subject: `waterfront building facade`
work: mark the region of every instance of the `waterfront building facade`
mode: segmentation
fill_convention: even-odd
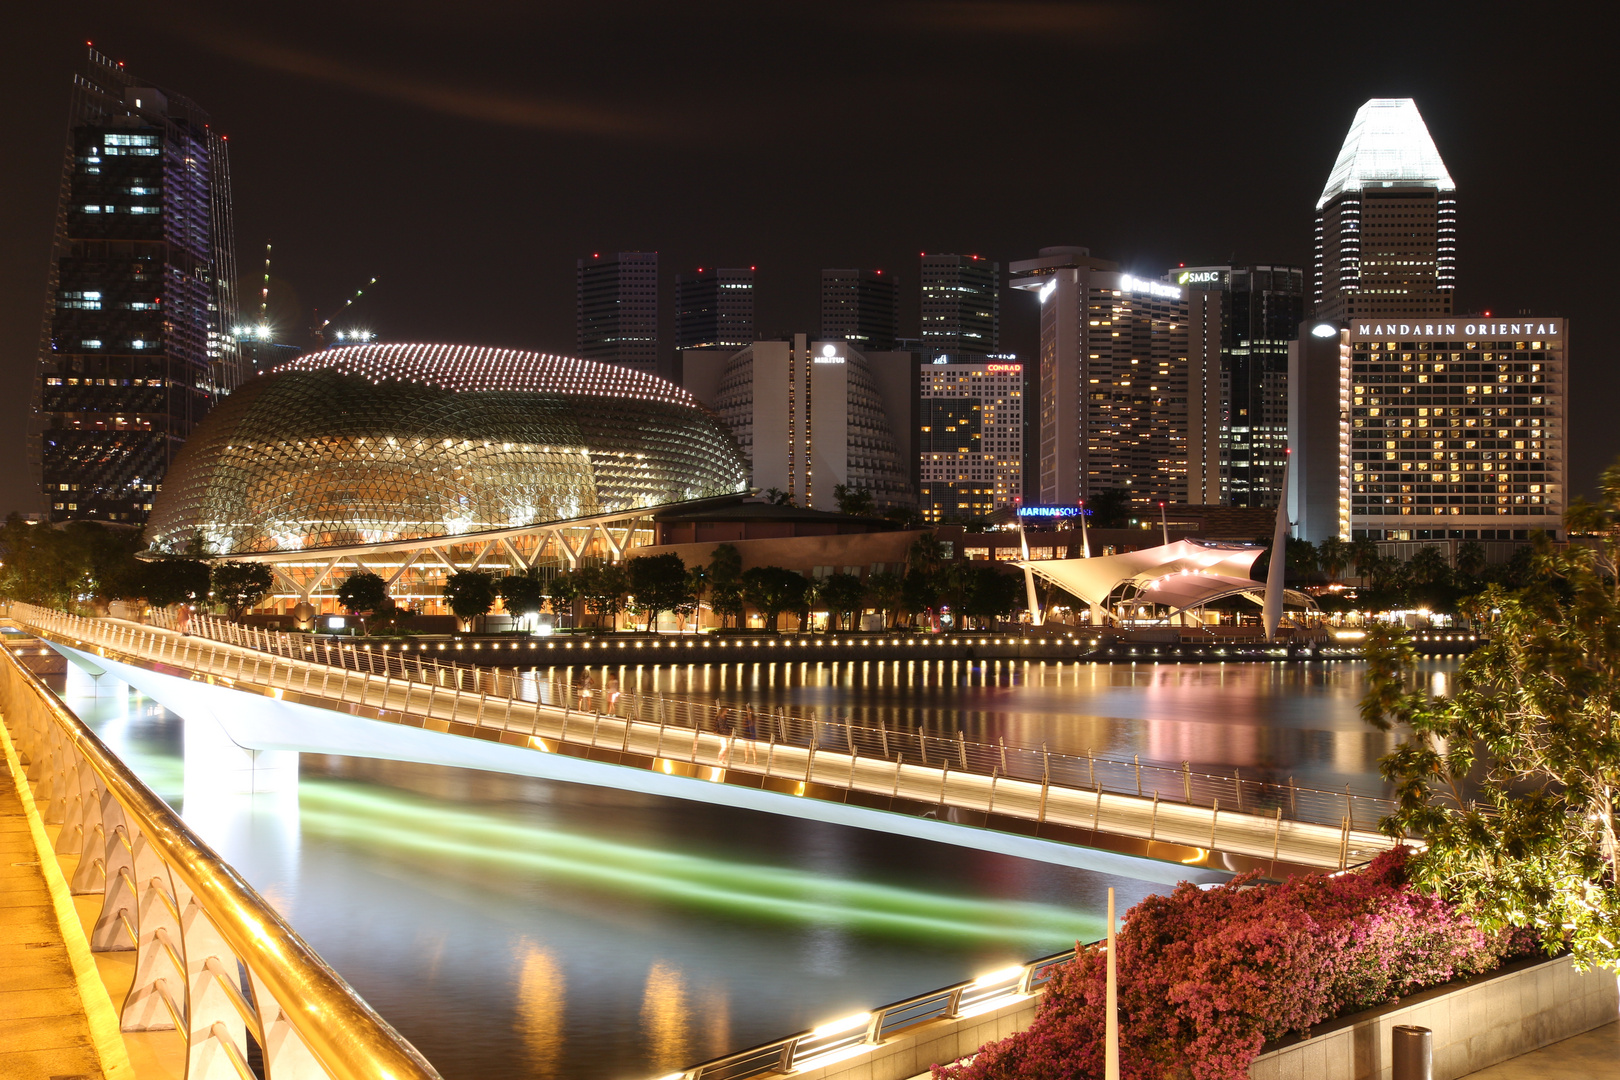
[[[1115,263],[1092,257],[1085,247],[1049,247],[1036,258],[1010,264],[1010,285],[1036,295],[1041,319],[1038,419],[1039,502],[1069,506],[1107,489],[1124,489],[1138,508],[1163,503],[1220,503],[1219,444],[1220,418],[1220,305],[1207,293],[1190,294],[1184,286],[1123,273]]]
[[[978,360],[941,358],[918,366],[919,392],[918,476],[920,513],[930,522],[981,519],[1022,501],[1024,430],[1024,365],[1011,358]]]
[[[999,329],[1000,265],[975,255],[925,254],[921,258],[921,309],[919,338],[930,355],[985,355],[999,350]]]
[[[675,333],[677,350],[696,348],[719,348],[740,349],[752,343],[755,336],[754,292],[755,267],[741,268],[699,268],[694,271],[677,273],[675,284]]]
[[[749,483],[755,490],[779,492],[799,507],[836,510],[836,486],[870,491],[878,509],[914,505],[917,392],[914,355],[908,352],[863,354],[844,341],[816,341],[800,333],[787,340],[761,341],[730,355],[720,350],[692,350],[682,354],[683,386],[722,418],[749,462]]]
[[[658,285],[658,256],[656,252],[622,252],[576,260],[577,316],[577,350],[581,358],[612,364],[651,375],[660,373]]]
[[[1288,348],[1306,314],[1306,271],[1300,267],[1264,265],[1177,267],[1168,274],[1170,281],[1188,290],[1190,334],[1218,333],[1218,341],[1189,344],[1194,353],[1213,347],[1219,351],[1219,503],[1237,506],[1275,508],[1282,497],[1282,476],[1286,454]]]
[[[35,398],[36,424],[28,446],[50,520],[84,519],[134,524],[145,522],[173,461],[199,421],[241,378],[239,352],[231,332],[235,318],[230,182],[225,142],[194,102],[154,87],[92,50],[85,71],[75,81]]]
[[[1314,542],[1330,537],[1386,541],[1525,541],[1535,529],[1559,536],[1567,500],[1567,420],[1568,327],[1565,319],[1526,316],[1504,319],[1480,316],[1439,320],[1417,317],[1357,320],[1349,324],[1316,323],[1300,336],[1291,353],[1290,384],[1297,389],[1290,412],[1291,441],[1297,450],[1290,486],[1290,513],[1298,534]]]
[[[1316,206],[1314,294],[1315,318],[1325,321],[1354,321],[1362,319],[1430,319],[1452,315],[1457,261],[1457,190],[1413,99],[1371,99],[1359,108]]]
[[[825,340],[844,340],[863,352],[880,352],[894,350],[899,333],[897,281],[883,270],[853,269],[822,269],[820,280],[820,339]]]

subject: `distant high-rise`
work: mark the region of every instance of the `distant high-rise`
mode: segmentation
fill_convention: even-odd
[[[976,256],[924,254],[921,259],[921,313],[920,338],[927,350],[934,354],[982,356],[997,351],[999,344],[999,310],[1000,266]]]
[[[1091,257],[1086,247],[1044,247],[1038,258],[1010,264],[1011,286],[1034,293],[1041,307],[1037,455],[1031,465],[1039,469],[1038,500],[1068,506],[1108,489],[1123,489],[1138,507],[1157,502],[1206,504],[1219,503],[1219,311],[1210,294],[1188,293],[1184,286],[1120,272],[1116,263]]]
[[[1025,372],[1014,356],[993,359],[927,362],[918,367],[920,402],[918,444],[920,509],[925,519],[933,522],[984,518],[1006,506],[1020,503],[1023,493],[1024,407]]]
[[[1275,507],[1281,498],[1288,420],[1288,349],[1305,314],[1305,269],[1285,266],[1202,266],[1171,269],[1170,282],[1187,288],[1192,312],[1203,312],[1206,319],[1191,318],[1190,334],[1217,336],[1220,361],[1219,500],[1222,504],[1250,507]]]
[[[891,351],[899,334],[897,281],[880,270],[844,269],[822,269],[821,274],[821,340],[846,340],[862,351]]]
[[[1314,303],[1316,319],[1339,321],[1386,316],[1431,317],[1451,315],[1456,278],[1457,202],[1455,187],[1413,99],[1371,99],[1358,110],[1316,208]]]
[[[598,254],[577,261],[577,349],[581,357],[660,375],[658,332],[658,256],[656,252],[621,252],[606,256]]]
[[[755,336],[754,301],[755,268],[699,268],[695,271],[677,273],[675,287],[675,332],[677,349],[704,348],[743,348],[753,343]]]
[[[141,79],[92,50],[84,72],[75,78],[36,395],[38,428],[29,443],[51,520],[83,519],[143,523],[174,454],[203,416],[241,377],[235,344],[229,333],[235,314],[229,173],[224,142],[195,104]]]

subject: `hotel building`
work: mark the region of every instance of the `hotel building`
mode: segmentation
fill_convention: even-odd
[[[596,254],[576,262],[577,318],[577,349],[580,357],[621,366],[647,374],[660,374],[658,334],[658,256],[656,252],[624,252],[608,255]]]
[[[932,522],[984,518],[999,509],[1022,502],[1024,425],[1024,365],[1009,358],[925,362],[918,367],[920,403],[918,444],[919,506],[925,519]]]
[[[1010,285],[1034,294],[1041,307],[1038,431],[1039,502],[1069,506],[1108,488],[1128,490],[1133,504],[1144,508],[1161,501],[1177,504],[1212,504],[1220,502],[1219,448],[1221,307],[1213,294],[1121,272],[1115,263],[1091,257],[1084,247],[1044,247],[1038,258],[1010,264]]]
[[[1290,412],[1290,439],[1296,454],[1290,487],[1290,512],[1299,535],[1314,542],[1327,538],[1389,540],[1525,540],[1534,529],[1558,534],[1567,500],[1566,426],[1568,330],[1563,318],[1359,319],[1347,326],[1319,322],[1302,334],[1290,354],[1290,384],[1296,390]]]

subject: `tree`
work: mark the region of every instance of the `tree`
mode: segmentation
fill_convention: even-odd
[[[1478,578],[1487,565],[1485,548],[1477,541],[1467,541],[1458,546],[1456,557],[1456,571],[1470,578]]]
[[[546,583],[532,567],[521,572],[501,576],[496,587],[504,608],[516,620],[532,620],[542,611],[546,598]]]
[[[1336,536],[1330,536],[1317,545],[1317,559],[1319,566],[1330,582],[1336,580],[1350,562],[1350,545]]]
[[[1379,557],[1377,544],[1372,540],[1364,537],[1351,541],[1349,548],[1349,557],[1357,572],[1361,584],[1365,585],[1370,572]]]
[[[1381,772],[1397,787],[1397,809],[1382,825],[1391,835],[1419,835],[1426,845],[1411,863],[1417,881],[1470,908],[1487,931],[1513,926],[1533,927],[1549,952],[1568,946],[1578,965],[1620,966],[1620,890],[1617,886],[1616,794],[1620,789],[1620,598],[1612,572],[1615,539],[1610,536],[1601,552],[1579,546],[1557,551],[1542,536],[1525,577],[1512,588],[1494,584],[1469,601],[1477,618],[1489,620],[1487,643],[1463,662],[1452,697],[1430,698],[1415,686],[1416,653],[1405,634],[1381,628],[1368,634],[1369,674],[1361,714],[1378,730],[1402,729],[1406,738],[1381,764]]]
[[[762,566],[748,569],[741,574],[742,597],[763,614],[766,630],[775,631],[781,612],[798,609],[803,602],[809,584],[802,575],[778,566]]]
[[[845,573],[838,573],[827,576],[821,583],[820,598],[829,611],[828,632],[843,628],[844,616],[857,614],[864,603],[867,589],[858,576]],[[848,629],[858,629],[852,625]]]
[[[792,494],[776,487],[772,487],[765,490],[762,494],[770,504],[781,506],[794,506],[795,502]]]
[[[962,592],[958,610],[966,619],[991,620],[1009,616],[1025,603],[1024,583],[1021,576],[1001,570],[993,563],[978,562],[962,564],[965,570]]]
[[[473,620],[486,614],[493,608],[497,596],[495,576],[487,572],[471,570],[455,572],[448,577],[443,588],[443,594],[452,612],[462,624],[464,630],[471,630]]]
[[[145,563],[139,578],[140,594],[151,607],[163,608],[182,603],[197,603],[206,598],[211,586],[209,569],[206,563],[191,558],[160,558]]]
[[[273,585],[271,569],[264,564],[225,561],[213,565],[210,576],[214,599],[225,606],[228,618],[239,621],[247,610],[258,605],[269,593]]]
[[[1131,507],[1129,490],[1121,488],[1111,488],[1093,493],[1084,506],[1089,512],[1090,527],[1110,529],[1121,529],[1129,527],[1129,515]]]
[[[895,522],[903,529],[908,530],[920,529],[926,527],[926,521],[920,512],[914,507],[898,506],[885,511],[882,515],[885,519]]]
[[[629,592],[633,595],[637,610],[646,615],[648,632],[657,630],[657,619],[660,612],[672,610],[689,598],[691,591],[687,570],[680,556],[672,552],[657,555],[639,556],[629,560],[627,566]]]
[[[548,601],[548,605],[554,616],[560,620],[565,614],[572,616],[574,602],[579,598],[578,583],[574,575],[567,573],[558,573],[546,584],[545,591]]]
[[[876,512],[875,500],[871,490],[840,484],[834,486],[834,498],[840,513],[861,516],[873,516]]]
[[[597,617],[597,626],[601,627],[604,617],[610,620],[609,625],[616,625],[617,617],[623,607],[624,597],[629,587],[628,576],[624,568],[618,565],[581,568],[573,574],[579,598],[583,600],[586,610]]]
[[[872,601],[885,615],[885,628],[892,627],[891,613],[897,617],[904,596],[904,580],[900,575],[890,570],[872,575],[868,580],[867,585]]]
[[[711,597],[711,608],[724,626],[726,618],[731,618],[740,621],[744,608],[741,580],[742,570],[742,560],[739,550],[731,544],[723,544],[716,547],[711,553],[707,575]]]
[[[387,582],[379,575],[364,570],[347,577],[340,586],[337,593],[338,601],[348,613],[361,619],[362,633],[369,633],[366,624],[366,616],[370,615],[382,619],[389,619],[394,609],[394,603],[388,592]]]
[[[939,574],[922,569],[914,569],[907,572],[902,583],[902,607],[911,614],[915,625],[915,617],[938,606],[940,599]]]

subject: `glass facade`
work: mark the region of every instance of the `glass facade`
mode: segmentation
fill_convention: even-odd
[[[233,316],[229,180],[223,140],[210,129],[206,115],[183,98],[154,89],[92,50],[85,75],[77,79],[51,274],[51,298],[40,361],[37,441],[30,442],[51,520],[88,519],[137,524],[146,520],[168,467],[195,425],[238,379],[236,349],[227,332]]]
[[[178,457],[154,509],[148,535],[155,551],[180,552],[197,536],[213,554],[259,553],[459,535],[731,494],[747,490],[743,458],[722,425],[680,388],[638,372],[584,360],[471,346],[386,344],[340,348],[307,354],[247,383],[212,413]]]

